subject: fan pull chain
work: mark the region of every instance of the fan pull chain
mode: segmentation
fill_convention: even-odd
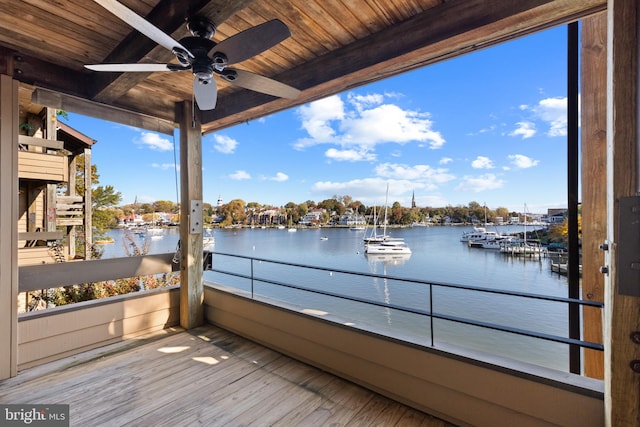
[[[194,128],[196,127],[195,118],[195,95],[193,91],[192,92],[192,111],[191,109],[192,115],[192,128]],[[194,78],[195,80],[195,75]]]

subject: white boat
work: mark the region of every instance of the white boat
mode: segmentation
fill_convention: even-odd
[[[507,243],[500,247],[500,251],[508,255],[521,256],[540,256],[544,252],[544,248],[538,245],[530,243],[526,241],[512,241],[514,242]]]
[[[412,254],[411,250],[405,242],[395,239],[397,240],[379,242],[377,243],[368,243],[365,248],[365,254]]]
[[[375,209],[374,205],[374,218],[371,233],[368,237],[364,237],[363,240],[366,245],[370,243],[378,243],[394,241],[402,241],[402,238],[394,238],[386,234],[387,213],[387,209],[385,206],[385,214],[382,234],[378,234],[377,227],[377,218]]]
[[[288,230],[286,231],[291,232],[297,232],[297,229],[293,227],[290,227],[286,229]]]
[[[211,250],[214,248],[215,244],[215,238],[212,236],[203,236],[203,250]]]
[[[495,232],[491,231],[483,231],[485,232],[470,235],[467,242],[469,247],[484,248],[488,248],[493,244],[498,244],[499,249],[499,242],[503,241],[512,237]]]
[[[152,236],[160,236],[164,234],[164,230],[162,228],[158,227],[150,227],[146,229],[147,234],[148,234]]]
[[[546,250],[537,242],[531,242],[527,240],[527,207],[525,203],[524,208],[524,227],[523,240],[517,240],[506,244],[501,247],[500,251],[508,255],[521,256],[540,257]]]
[[[483,242],[481,247],[484,249],[496,250],[500,250],[503,247],[513,242],[515,238],[511,237],[505,237],[503,238],[499,238],[491,240],[487,240]]]
[[[474,227],[474,229],[470,231],[464,231],[460,239],[461,242],[467,242],[470,240],[481,238],[484,234],[487,231],[485,227]]]
[[[365,254],[389,254],[393,253],[404,254],[410,254],[411,250],[407,244],[405,243],[403,238],[393,238],[387,235],[386,234],[387,215],[388,197],[388,184],[387,186],[387,192],[385,204],[385,213],[383,225],[383,231],[382,235],[376,234],[375,221],[375,212],[374,215],[374,224],[372,234],[369,238],[365,238]]]

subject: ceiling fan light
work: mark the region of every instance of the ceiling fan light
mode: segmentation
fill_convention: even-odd
[[[204,84],[208,84],[211,83],[213,77],[212,76],[210,73],[200,72],[198,73],[194,73],[196,78],[198,79],[200,83]]]

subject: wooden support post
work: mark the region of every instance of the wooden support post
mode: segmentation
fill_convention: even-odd
[[[91,250],[93,237],[92,236],[92,193],[91,156],[91,148],[84,148],[84,186],[85,190],[83,195],[84,199],[84,210],[83,214],[84,222],[83,226],[84,230],[84,238],[85,252],[84,259],[88,260],[92,258]],[[75,161],[74,164],[74,168],[70,172],[70,181],[71,183],[71,176],[73,176],[75,181]],[[74,193],[75,195],[75,182],[73,182]],[[73,184],[70,183],[69,187],[70,189]],[[75,248],[73,248],[73,252],[75,253]]]
[[[18,235],[17,231],[18,219],[18,103],[18,82],[5,75],[0,75],[0,237],[0,380],[17,375],[17,305],[18,283]]]
[[[180,127],[180,174],[181,178],[180,235],[181,248],[180,265],[181,278],[180,293],[180,323],[183,328],[190,329],[203,324],[203,306],[204,294],[203,286],[202,195],[202,169],[201,126],[199,111],[194,111],[194,104],[185,101],[176,105],[176,120]]]
[[[69,184],[66,192],[67,196],[76,196],[76,186],[71,183],[72,176],[75,182],[75,173],[77,166],[77,154],[74,153],[73,155],[69,157],[69,161],[67,166],[69,171]],[[68,247],[68,253],[69,259],[74,259],[76,255],[77,226],[65,226],[66,230]],[[87,225],[85,216],[85,227]],[[85,211],[87,206],[85,202]],[[90,259],[87,258],[85,253],[85,259]],[[85,190],[86,193],[86,187]]]
[[[581,83],[582,145],[582,256],[583,260],[582,273],[582,298],[586,300],[604,302],[604,277],[598,269],[604,264],[604,251],[599,248],[606,239],[607,210],[606,205],[606,68],[607,13],[604,12],[585,19],[582,24],[581,45]],[[583,336],[586,341],[601,343],[603,339],[602,330],[602,310],[588,307],[583,307]],[[584,372],[586,376],[600,379],[604,379],[604,352],[585,349],[584,354]]]
[[[639,8],[637,0],[609,0],[607,14],[608,43],[607,48],[607,160],[607,234],[610,244],[604,258],[610,272],[605,278],[605,328],[604,333],[605,355],[605,425],[610,426],[640,426],[640,374],[632,369],[632,363],[640,358],[640,344],[634,343],[631,334],[640,330],[640,297],[621,293],[621,286],[638,287],[640,283],[622,283],[620,279],[622,269],[631,267],[618,262],[624,254],[618,251],[619,240],[628,232],[619,217],[621,198],[638,196],[638,149],[639,108],[638,35]]]

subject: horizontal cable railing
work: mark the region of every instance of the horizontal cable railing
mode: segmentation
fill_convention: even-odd
[[[433,288],[456,289],[466,292],[477,292],[486,294],[501,295],[536,300],[603,309],[605,305],[601,302],[514,291],[446,283],[372,273],[343,270],[240,255],[214,251],[212,255],[247,260],[250,264],[250,272],[246,274],[240,272],[221,269],[216,267],[208,270],[216,273],[248,280],[251,284],[251,298],[255,298],[254,291],[254,283],[262,283],[303,292],[311,293],[339,299],[428,317],[431,323],[430,334],[431,346],[435,346],[433,320],[437,319],[467,325],[574,346],[603,352],[604,348],[602,344],[565,337],[557,335],[483,321],[475,320],[464,317],[434,312]],[[415,284],[429,287],[429,309],[412,308],[407,306],[320,289],[316,289],[267,277],[261,277],[254,273],[254,263],[263,263],[295,268],[299,268],[326,272],[330,274],[342,274]],[[216,266],[224,263],[214,262]]]

